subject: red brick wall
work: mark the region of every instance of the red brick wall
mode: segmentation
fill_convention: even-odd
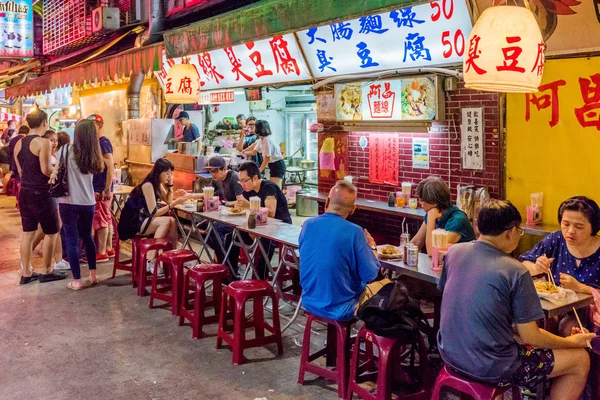
[[[502,143],[499,142],[499,95],[495,93],[486,93],[465,89],[461,82],[458,90],[446,96],[446,122],[438,124],[449,128],[448,132],[440,133],[400,133],[401,145],[399,160],[399,181],[409,181],[414,183],[413,189],[419,181],[430,175],[438,175],[450,185],[455,202],[457,184],[471,184],[479,187],[486,186],[492,197],[499,198],[503,184],[500,180],[502,166],[500,156]],[[484,107],[485,149],[485,171],[476,172],[462,169],[460,142],[461,108],[466,107]],[[364,136],[369,137],[369,132],[349,132],[349,174],[353,176],[359,191],[359,197],[387,201],[387,194],[394,189],[388,185],[374,184],[369,182],[369,147],[363,151],[359,145],[359,137]],[[382,231],[392,237],[399,236],[400,219],[361,211],[353,218],[363,226],[371,225],[375,229]],[[424,137],[430,139],[430,169],[412,169],[412,150],[411,146],[413,137]],[[319,179],[319,191],[327,192],[336,181],[327,180]],[[411,224],[412,231],[417,224]]]

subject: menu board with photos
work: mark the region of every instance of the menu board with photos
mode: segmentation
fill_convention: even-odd
[[[438,113],[438,79],[434,76],[428,75],[426,76],[417,76],[404,79],[392,79],[369,82],[358,82],[339,84],[335,84],[335,108],[337,121],[432,121],[440,119]]]

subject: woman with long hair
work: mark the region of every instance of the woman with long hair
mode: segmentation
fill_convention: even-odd
[[[152,235],[156,238],[169,238],[175,249],[177,247],[178,233],[176,220],[168,214],[175,206],[183,204],[190,196],[185,195],[173,200],[173,175],[174,167],[172,163],[164,157],[156,161],[153,168],[141,183],[132,190],[125,204],[119,221],[118,232],[121,240],[126,240],[138,235]],[[148,263],[146,267],[148,271],[153,271],[155,260],[155,252],[148,252]],[[160,206],[158,201],[163,201],[166,205]]]
[[[269,123],[263,120],[258,120],[256,123],[256,134],[259,138],[255,143],[242,152],[245,154],[251,156],[262,154],[262,162],[259,166],[260,171],[262,174],[268,165],[269,168],[269,180],[275,183],[281,188],[283,180],[285,176],[286,168],[279,146],[276,146],[268,137],[272,134]]]
[[[63,259],[66,257],[66,248],[63,241],[64,236],[62,228],[62,222],[59,214],[59,226],[61,230],[61,235],[57,237],[57,242],[55,247],[54,262],[54,270],[69,270],[70,268],[69,263]],[[47,130],[42,138],[48,139],[52,143],[51,156],[51,163],[54,168],[59,161],[56,156],[59,148],[59,135],[53,130]],[[38,227],[32,245],[34,250],[33,253],[42,257],[42,249],[39,245],[45,236],[40,226]],[[56,199],[57,203],[58,205],[58,199]],[[68,134],[67,137],[70,141]]]
[[[64,145],[56,156],[59,160],[64,152],[67,159],[67,177],[69,191],[68,195],[59,199],[59,209],[65,234],[67,253],[74,280],[68,284],[68,289],[79,290],[91,284],[97,284],[98,280],[96,272],[96,248],[92,233],[92,224],[95,206],[95,201],[93,185],[93,175],[103,170],[103,162],[95,127],[93,121],[83,120],[78,122],[75,128],[73,145]],[[90,281],[81,281],[80,265],[79,242],[81,238],[84,243],[90,274]],[[51,177],[51,182],[55,182],[58,171],[58,166]]]

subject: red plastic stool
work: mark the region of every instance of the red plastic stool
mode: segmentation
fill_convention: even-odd
[[[303,385],[305,373],[308,372],[327,379],[336,382],[338,387],[338,398],[345,398],[348,379],[348,347],[352,322],[339,321],[323,318],[306,312],[307,320],[305,328],[301,356],[298,383]],[[312,354],[310,352],[311,327],[314,320],[327,325],[327,338],[326,347]],[[326,366],[331,368],[322,367],[311,362],[323,356],[326,356]]]
[[[498,387],[478,382],[473,381],[461,375],[445,365],[440,372],[436,380],[431,400],[441,400],[441,389],[444,387],[449,387],[461,393],[469,395],[475,400],[492,400],[510,390],[511,386],[503,387]],[[512,386],[512,399],[516,400],[521,398],[520,389],[516,386]]]
[[[223,340],[232,347],[233,354],[232,361],[234,365],[241,365],[244,361],[243,353],[246,348],[259,347],[272,343],[276,343],[278,348],[278,355],[283,354],[283,347],[278,308],[278,301],[273,289],[268,282],[257,280],[240,280],[232,283],[225,288],[222,298],[216,348],[221,348]],[[267,324],[264,319],[263,299],[268,296],[272,301],[272,312],[273,326]],[[253,322],[246,321],[245,310],[245,304],[249,299],[253,299]],[[246,339],[246,329],[254,326],[255,334],[255,339]],[[228,332],[232,330],[228,322],[233,318],[233,337]],[[269,331],[271,335],[265,336],[265,330]]]
[[[112,221],[114,236],[114,241],[113,245],[115,253],[112,278],[114,279],[116,275],[116,270],[123,270],[131,273],[132,282],[134,282],[135,275],[133,265],[134,265],[133,258],[134,251],[133,250],[133,244],[132,247],[132,258],[123,260],[121,259],[120,248],[120,241],[118,231],[118,223],[115,217],[112,215]]]
[[[152,250],[161,251],[167,251],[172,249],[172,245],[168,239],[164,238],[155,239],[155,238],[143,238],[136,243],[137,250],[135,253],[136,278],[137,282],[137,293],[141,298],[147,294],[146,287],[152,285],[152,280],[148,276],[146,269],[147,259],[147,253]]]
[[[406,372],[400,370],[402,360],[401,357],[412,343],[405,343],[399,338],[378,336],[370,330],[363,326],[357,335],[353,350],[346,400],[351,400],[354,392],[363,399],[370,400],[392,400],[392,389],[394,371],[405,382],[413,386],[415,383]],[[358,379],[360,373],[359,369],[371,371],[377,362],[377,390],[375,395],[360,385]],[[421,383],[425,377],[427,369],[427,352],[423,338],[420,334],[416,334],[418,346]],[[422,390],[398,397],[404,399],[429,399],[427,392],[423,386]],[[365,342],[367,360],[363,365],[359,365],[359,357],[361,342]],[[378,356],[376,362],[373,352],[373,346],[378,348]]]
[[[161,300],[171,304],[172,308],[172,315],[179,316],[184,276],[184,264],[195,261],[200,262],[198,256],[194,251],[186,249],[178,249],[163,252],[158,258],[154,268],[152,280],[152,287],[150,295],[149,308],[153,308],[154,299]],[[158,279],[158,269],[162,261],[165,277],[165,279]]]
[[[185,319],[189,320],[193,328],[192,335],[193,339],[199,339],[205,336],[203,332],[203,326],[217,322],[219,321],[222,292],[222,286],[223,280],[229,276],[228,268],[220,264],[202,264],[188,270],[183,286],[182,297],[182,301],[180,309],[179,326],[183,324]],[[212,280],[213,281],[212,292],[212,297],[208,298],[206,295],[205,283]],[[205,316],[205,310],[210,307],[214,307],[214,315],[210,316]],[[193,304],[189,305],[190,293],[193,297]],[[195,283],[193,287],[190,281],[191,278]]]

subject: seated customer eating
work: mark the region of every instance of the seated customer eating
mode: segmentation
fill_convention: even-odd
[[[457,207],[452,204],[450,188],[442,179],[436,176],[430,176],[419,183],[416,189],[416,193],[422,208],[427,214],[419,230],[411,242],[421,248],[425,245],[427,255],[432,255],[432,231],[439,228],[449,232],[448,239],[449,244],[469,242],[475,239],[475,234],[471,223],[467,215]]]
[[[372,237],[359,226],[347,221],[348,217],[354,213],[357,191],[355,186],[345,181],[339,181],[331,190],[325,204],[325,213],[317,217],[305,221],[299,239],[299,245],[301,265],[300,272],[300,280],[302,288],[302,305],[309,312],[317,316],[334,320],[347,321],[353,318],[358,304],[370,297],[368,284],[377,277],[380,265],[373,251],[375,243]]]
[[[532,388],[546,378],[553,378],[551,399],[572,400],[578,399],[585,386],[590,365],[589,356],[585,349],[587,342],[596,335],[573,330],[573,335],[565,338],[554,335],[538,327],[537,322],[545,317],[529,271],[519,262],[509,255],[518,245],[522,231],[520,227],[522,219],[516,207],[507,201],[491,200],[480,209],[478,216],[478,228],[481,235],[477,241],[455,245],[449,250],[439,284],[439,289],[443,292],[438,343],[440,354],[447,365],[474,380],[496,385],[515,385]],[[513,334],[513,323],[521,340],[516,340]]]
[[[268,208],[268,217],[278,219],[291,225],[292,221],[288,208],[287,200],[284,194],[277,184],[261,178],[261,174],[258,166],[253,161],[246,161],[240,165],[238,170],[239,182],[244,191],[243,195],[244,199],[237,202],[238,206],[244,209],[248,209],[250,204],[248,200],[252,197],[259,197],[261,206]],[[269,260],[272,256],[276,245],[271,240],[261,239],[263,247],[268,254]],[[267,271],[265,260],[261,259],[257,266],[257,269],[260,279],[265,279]],[[239,255],[239,247],[233,246],[231,251],[233,259],[237,259]],[[242,234],[246,243],[251,243],[251,239],[248,235]]]

